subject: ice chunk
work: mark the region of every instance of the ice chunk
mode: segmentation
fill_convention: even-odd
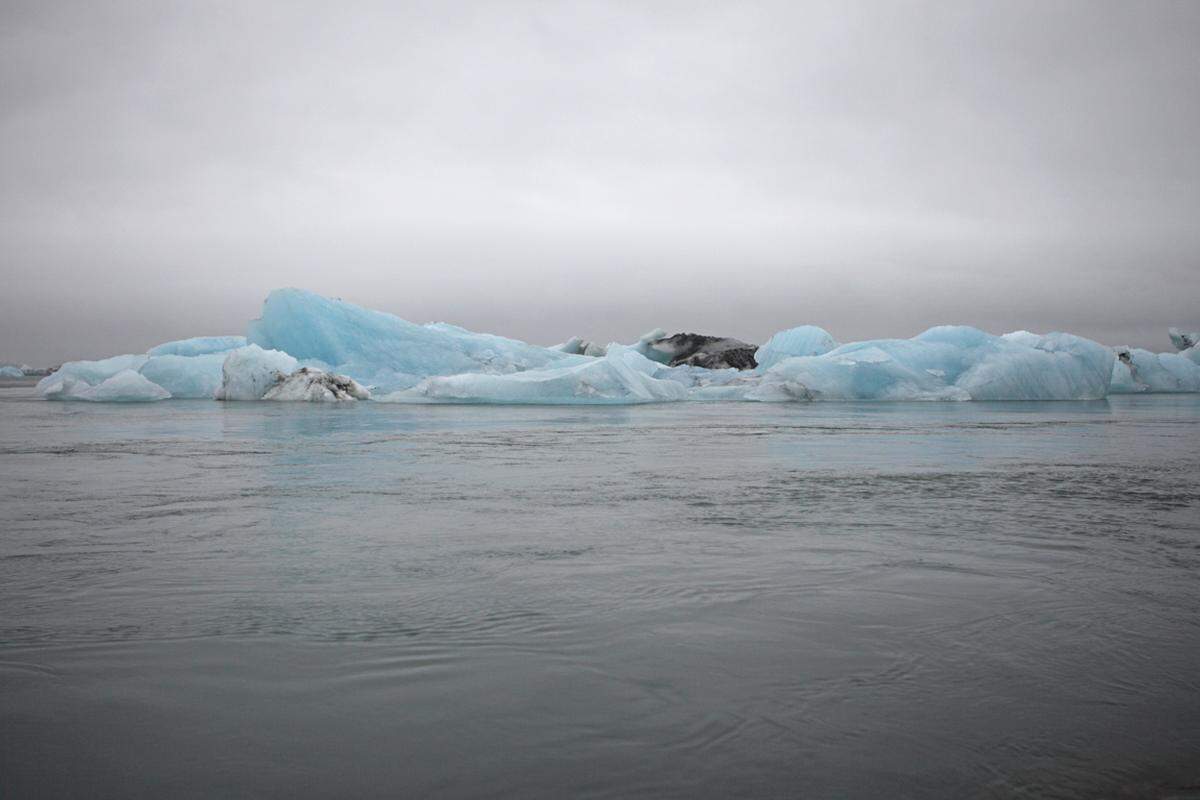
[[[324,402],[366,400],[371,398],[370,392],[350,378],[307,367],[302,367],[265,392],[261,399],[271,401],[291,401]]]
[[[0,367],[0,378],[20,378],[25,376],[25,372],[21,367],[5,365]]]
[[[670,359],[669,353],[654,348],[652,344],[668,336],[663,328],[657,328],[642,335],[637,342],[630,346],[634,350],[646,358],[666,365]]]
[[[639,343],[639,352],[656,361],[674,366],[686,365],[712,369],[753,369],[756,365],[754,354],[756,347],[736,339],[690,333],[679,333],[671,336],[648,340],[644,337]]]
[[[468,374],[428,377],[412,389],[393,393],[376,399],[391,402],[511,403],[518,404],[623,404],[679,401],[687,398],[687,388],[679,382],[655,377],[664,368],[641,355],[632,348],[613,343],[608,345],[605,357],[590,359],[580,364],[505,374]]]
[[[1116,349],[1117,359],[1113,369],[1110,390],[1111,394],[1132,393],[1200,392],[1200,366],[1188,356],[1196,348],[1191,348],[1181,353],[1166,353],[1156,354],[1144,349],[1121,347]]]
[[[1021,332],[1005,339],[966,326],[938,326],[908,340],[875,340],[844,345],[822,355],[784,359],[766,371],[761,385],[747,394],[748,399],[771,400],[790,398],[898,400],[1058,400],[1100,399],[1106,395],[1112,374],[1113,351],[1097,343],[1067,334],[1038,335]]]
[[[40,394],[46,397],[46,390],[51,386],[66,378],[92,385],[98,384],[111,377],[125,370],[138,371],[147,361],[147,356],[130,354],[115,356],[101,360],[67,362],[56,371],[40,381],[36,387]]]
[[[225,357],[222,367],[222,382],[215,394],[215,400],[258,400],[297,369],[299,365],[296,359],[287,353],[276,350],[267,350],[252,344],[232,351]]]
[[[119,372],[96,385],[90,386],[83,381],[64,375],[57,386],[49,388],[43,395],[56,399],[64,399],[97,402],[147,402],[167,399],[171,397],[170,392],[131,369],[127,369]]]
[[[477,372],[502,373],[579,363],[583,357],[498,336],[474,333],[448,324],[418,325],[389,314],[296,289],[273,290],[265,302],[261,318],[250,324],[247,340],[263,348],[281,350],[301,360],[317,359],[336,371],[366,383],[387,388],[411,386],[424,376]]]
[[[805,325],[776,333],[764,344],[758,348],[754,355],[759,371],[764,371],[788,357],[823,355],[839,345],[825,329],[811,325]]]
[[[564,342],[553,346],[550,349],[568,354],[600,357],[606,355],[606,346],[576,336]]]
[[[247,342],[244,336],[210,336],[208,337],[196,337],[168,342],[157,346],[148,351],[147,356],[163,356],[167,355],[182,356],[199,356],[218,353],[224,353],[245,346]]]
[[[1182,352],[1197,347],[1200,343],[1200,332],[1185,332],[1173,327],[1168,330],[1169,336],[1177,351]]]
[[[194,356],[172,355],[151,356],[140,369],[141,374],[169,391],[174,398],[212,399],[223,382],[223,367],[227,354],[220,352]]]

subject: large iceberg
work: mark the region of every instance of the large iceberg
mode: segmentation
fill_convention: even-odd
[[[445,323],[418,325],[389,314],[297,289],[273,290],[266,300],[261,317],[250,324],[247,340],[264,349],[282,351],[307,362],[319,362],[335,371],[386,391],[412,387],[425,377],[469,373],[505,374],[540,368],[580,364],[586,357],[493,335],[479,334]]]
[[[850,400],[1082,400],[1103,398],[1107,393],[1115,356],[1110,348],[1080,337],[1059,333],[1042,336],[1022,332],[1001,338],[967,326],[938,326],[908,340],[875,340],[843,345],[821,355],[786,358],[765,371],[761,384],[746,394],[747,399],[770,401],[799,399]]]
[[[144,353],[68,363],[38,383],[38,391],[48,399],[119,401],[195,398],[322,401],[371,400],[416,403],[622,404],[684,401],[905,400],[1084,400],[1104,398],[1111,392],[1200,391],[1200,354],[1195,335],[1171,329],[1179,353],[1159,354],[1127,348],[1112,348],[1066,333],[1037,334],[1023,331],[997,336],[966,326],[938,326],[910,339],[879,339],[839,345],[825,329],[809,325],[778,332],[759,348],[733,339],[652,330],[633,345],[601,345],[576,338],[554,347],[543,347],[442,323],[417,325],[394,316],[293,288],[270,293],[260,318],[250,323],[246,336],[208,336],[163,343]]]

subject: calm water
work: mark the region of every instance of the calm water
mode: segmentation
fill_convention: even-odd
[[[1199,797],[1200,789],[1200,397],[1164,396],[1078,404],[864,404],[672,406],[612,409],[275,405],[180,402],[128,407],[46,403],[24,387],[0,388],[0,797],[314,796],[587,797]]]

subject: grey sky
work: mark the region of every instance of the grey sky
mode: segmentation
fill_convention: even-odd
[[[4,2],[0,16],[0,358],[40,362],[133,351],[179,336],[242,331],[271,287],[301,286],[423,321],[438,319],[548,344],[572,335],[627,340],[656,325],[762,340],[774,330],[802,323],[822,324],[840,339],[912,335],[937,322],[969,323],[994,331],[1057,329],[1167,351],[1166,325],[1200,325],[1200,2],[565,3]]]

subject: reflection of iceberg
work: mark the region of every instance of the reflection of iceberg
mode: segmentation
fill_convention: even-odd
[[[779,332],[760,347],[719,337],[651,331],[633,345],[599,345],[575,338],[551,349],[441,323],[418,325],[394,316],[295,289],[273,291],[245,336],[200,337],[165,343],[145,353],[67,363],[37,385],[47,399],[126,400],[197,398],[327,401],[361,399],[415,403],[501,403],[622,404],[678,401],[885,400],[1074,400],[1103,398],[1112,391],[1200,391],[1200,353],[1191,334],[1172,330],[1172,339],[1183,352],[1168,354],[1108,347],[1066,333],[1040,335],[1022,331],[998,337],[970,327],[937,326],[911,339],[882,339],[839,345],[827,331],[810,325]]]

